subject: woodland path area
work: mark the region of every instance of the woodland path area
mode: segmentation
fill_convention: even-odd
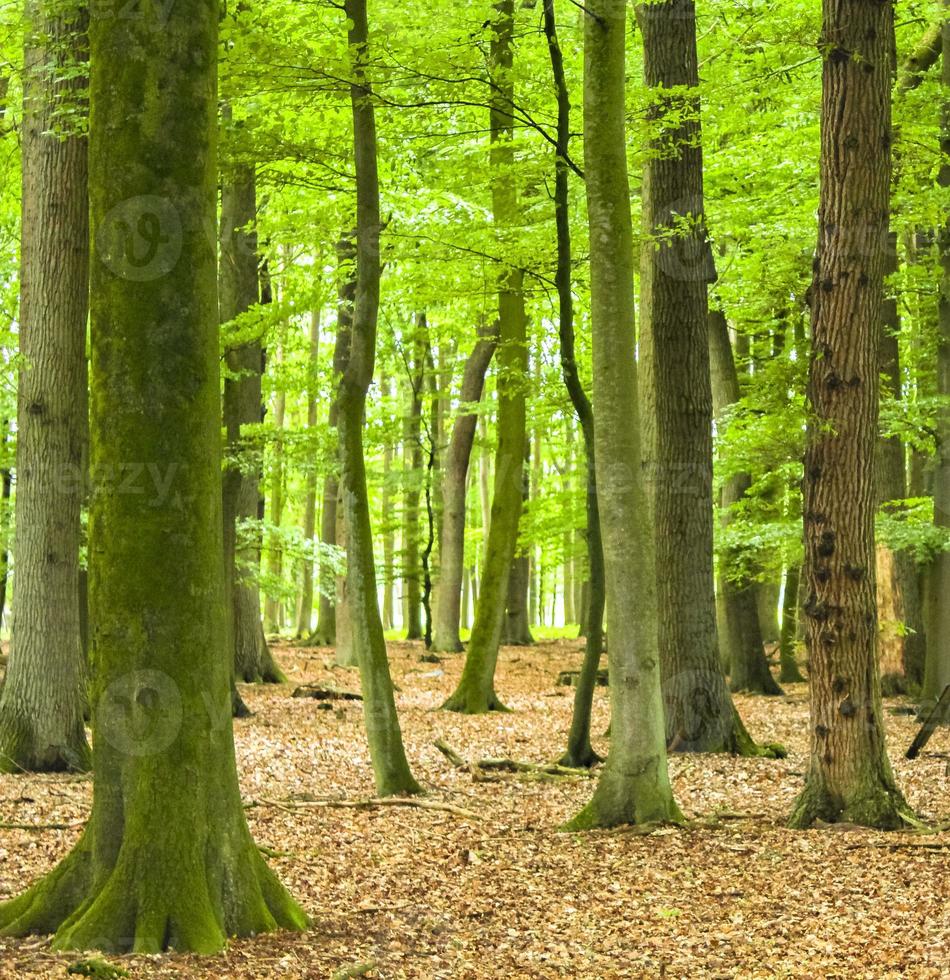
[[[785,743],[790,756],[780,761],[713,755],[671,756],[671,775],[689,827],[560,834],[556,828],[588,800],[593,784],[585,777],[545,778],[530,774],[487,774],[489,778],[454,768],[432,743],[440,738],[470,759],[507,757],[541,763],[559,756],[570,720],[571,690],[553,684],[559,670],[576,668],[582,652],[578,640],[502,649],[497,686],[513,713],[470,717],[434,711],[459,679],[463,658],[449,655],[440,665],[420,662],[421,644],[395,643],[389,649],[407,752],[432,801],[452,808],[313,806],[313,800],[368,800],[374,795],[360,702],[290,698],[294,686],[310,682],[350,691],[359,686],[356,672],[334,667],[332,650],[276,649],[290,684],[241,686],[254,715],[235,723],[241,785],[254,838],[314,921],[303,934],[279,933],[234,943],[218,957],[179,955],[109,957],[131,977],[620,978],[946,978],[950,965],[950,729],[941,728],[914,763],[902,757],[918,726],[900,698],[885,701],[887,738],[893,764],[911,806],[939,833],[882,833],[844,826],[801,832],[784,829],[806,765],[808,708],[805,685],[788,685],[786,698],[736,697],[739,710],[757,739]],[[54,775],[0,776],[0,823],[68,825],[66,829],[0,829],[0,899],[10,896],[53,866],[74,844],[91,801],[91,779]],[[47,937],[0,941],[0,978],[64,977],[78,954],[51,954]],[[606,689],[595,695],[594,733],[603,733],[608,722]]]

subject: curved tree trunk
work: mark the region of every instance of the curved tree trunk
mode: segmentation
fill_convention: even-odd
[[[363,449],[363,433],[366,397],[374,372],[381,269],[379,239],[381,229],[375,119],[371,86],[365,70],[369,60],[366,0],[347,0],[345,10],[349,23],[348,36],[354,81],[350,88],[353,120],[357,202],[356,267],[357,275],[350,348],[338,393],[338,424],[341,452],[341,496],[347,535],[347,587],[352,640],[358,659],[364,704],[364,718],[377,791],[380,796],[421,792],[413,777],[404,752],[379,609],[372,534]]]
[[[459,398],[460,412],[455,421],[446,455],[442,494],[442,517],[439,538],[439,556],[440,578],[435,613],[432,650],[445,652],[461,652],[462,646],[459,636],[460,618],[460,602],[463,574],[467,478],[478,415],[467,409],[480,401],[486,373],[497,346],[497,329],[479,331],[479,339],[466,361]]]
[[[601,760],[591,746],[590,733],[593,695],[603,648],[603,622],[605,603],[604,561],[596,478],[593,407],[580,379],[575,352],[574,313],[571,274],[572,253],[569,205],[569,185],[570,101],[558,36],[554,0],[544,0],[544,25],[557,97],[558,117],[555,165],[555,213],[557,237],[557,262],[556,281],[558,292],[560,357],[563,379],[581,428],[586,457],[586,539],[591,587],[587,617],[593,625],[587,632],[584,657],[576,689],[566,751],[560,764],[577,767],[589,767]],[[566,577],[565,582],[565,609],[567,614],[569,593],[572,587]]]
[[[765,654],[758,611],[755,583],[745,579],[735,580],[731,568],[736,558],[729,549],[723,549],[720,559],[719,585],[724,613],[724,621],[720,636],[725,662],[729,665],[731,690],[779,696],[782,690],[771,674]],[[740,392],[737,372],[725,317],[720,310],[712,310],[709,315],[709,339],[713,385],[714,414],[718,418],[726,408],[739,400]],[[733,509],[745,496],[752,482],[749,474],[737,474],[726,481],[722,489],[720,505],[722,528],[727,530],[733,519]]]
[[[811,290],[812,344],[807,391],[811,412],[804,470],[805,603],[811,708],[811,753],[805,785],[791,816],[792,827],[809,827],[815,820],[848,822],[885,829],[901,827],[909,811],[892,774],[885,747],[879,673],[875,581],[875,451],[878,416],[878,346],[888,233],[891,125],[891,54],[894,30],[892,5],[846,0],[823,0],[821,180],[818,245]]]
[[[522,474],[526,428],[524,380],[527,376],[526,322],[522,270],[513,268],[505,272],[499,285],[498,413],[494,489],[486,550],[473,629],[463,672],[458,687],[442,708],[473,714],[505,709],[494,692],[494,678],[511,566],[514,557],[522,505]],[[491,59],[494,80],[490,112],[493,215],[502,237],[509,236],[519,205],[511,171],[514,163],[512,106],[513,94],[514,0],[499,0],[493,5]]]
[[[942,551],[934,560],[929,571],[927,638],[927,656],[923,691],[924,709],[933,704],[950,681],[950,603],[946,600],[950,592],[950,551]],[[939,339],[937,373],[938,394],[950,399],[950,214],[939,235],[939,252],[942,272],[938,313]],[[950,529],[950,408],[944,407],[938,417],[937,462],[934,480],[934,513],[937,526]],[[942,158],[939,178],[941,186],[950,188],[950,18],[944,22],[942,34],[942,71],[943,111],[941,141]]]
[[[86,80],[72,72],[64,83],[58,75],[83,63],[87,55],[87,12],[67,13],[42,0],[31,0],[27,7],[27,41],[24,85],[21,280],[19,335],[22,362],[18,382],[15,533],[16,585],[13,595],[11,654],[0,703],[0,771],[88,769],[90,758],[83,720],[86,705],[85,672],[79,605],[80,516],[86,477],[87,437],[87,390],[86,337],[89,263],[87,195],[88,162],[86,137],[75,133],[62,139],[52,131],[62,127],[62,111],[75,109]]]
[[[96,488],[90,518],[90,596],[96,676],[93,807],[86,829],[74,849],[55,869],[22,896],[0,907],[0,929],[12,935],[56,930],[55,947],[155,953],[168,948],[209,954],[223,948],[229,938],[282,928],[303,928],[307,919],[267,867],[248,830],[239,789],[229,711],[230,664],[223,562],[218,320],[214,248],[207,233],[215,222],[218,4],[168,7],[161,31],[150,17],[114,18],[93,7],[91,19],[91,94],[90,199],[94,237],[92,271],[92,470]],[[174,492],[150,493],[147,474],[131,475],[122,469],[128,460],[147,460]],[[160,100],[142,100],[142,92],[163,93]]]
[[[644,80],[653,100],[647,114],[663,131],[653,142],[644,171],[643,195],[644,246],[641,251],[640,396],[647,499],[656,538],[656,575],[659,610],[658,635],[668,746],[679,751],[753,753],[757,750],[736,712],[719,661],[713,564],[712,409],[708,331],[707,285],[716,276],[705,227],[701,133],[699,115],[695,11],[693,0],[663,0],[636,8],[644,45]]]
[[[571,829],[681,819],[669,782],[658,655],[654,547],[647,519],[646,496],[642,477],[635,352],[632,231],[626,157],[625,96],[625,60],[626,4],[619,0],[589,0],[585,6],[584,81],[585,172],[590,233],[591,315],[593,344],[596,468],[605,559],[612,715],[610,752],[591,801],[567,826]]]

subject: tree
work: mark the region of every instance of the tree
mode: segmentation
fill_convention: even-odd
[[[668,744],[679,750],[749,754],[757,751],[732,702],[719,661],[713,565],[712,436],[712,401],[708,340],[707,284],[716,278],[705,226],[701,129],[699,116],[695,8],[692,0],[665,0],[636,7],[644,45],[644,79],[652,100],[647,115],[657,128],[643,173],[643,245],[641,259],[640,391],[648,501],[655,526],[659,619],[659,643]]]
[[[226,465],[223,481],[224,545],[227,589],[231,597],[231,631],[236,678],[242,681],[280,683],[287,680],[274,661],[266,642],[260,609],[260,593],[254,576],[260,562],[260,549],[255,535],[251,540],[242,540],[238,531],[240,522],[257,520],[259,502],[259,469],[243,427],[260,424],[262,416],[262,376],[265,358],[259,337],[228,346],[224,354],[228,373],[224,380],[223,415],[226,438]],[[228,323],[259,303],[259,255],[255,227],[257,206],[255,173],[252,165],[240,164],[222,182],[220,229],[219,306],[222,323]]]
[[[10,663],[0,702],[0,771],[87,769],[91,760],[84,727],[86,669],[81,634],[79,569],[82,503],[86,484],[87,446],[87,391],[86,332],[88,284],[87,138],[80,132],[87,42],[87,8],[32,0],[27,6],[28,32],[24,80],[21,284],[19,334],[22,363],[18,383],[15,537],[16,577]]]
[[[938,247],[941,272],[938,306],[938,335],[937,380],[938,393],[945,400],[938,417],[937,440],[937,463],[934,481],[934,513],[936,526],[950,529],[950,407],[946,400],[950,399],[950,214],[938,234]],[[924,700],[933,703],[950,682],[950,609],[946,600],[950,586],[950,551],[944,550],[935,557],[929,573],[929,616],[927,626],[928,645],[923,694]],[[942,126],[940,147],[942,156],[938,179],[939,187],[950,187],[950,17],[942,26]]]
[[[231,727],[222,532],[218,313],[213,237],[217,172],[215,162],[218,5],[208,2],[166,9],[160,31],[156,14],[118,20],[94,2],[90,18],[91,68],[90,202],[94,236],[92,257],[92,471],[95,485],[90,524],[90,595],[95,669],[93,809],[77,846],[51,873],[18,898],[0,907],[0,929],[13,935],[56,930],[55,947],[157,952],[169,948],[208,953],[221,949],[229,936],[305,926],[305,917],[268,868],[249,833],[239,792]]]
[[[422,416],[426,367],[425,362],[427,321],[424,313],[417,313],[412,334],[412,357],[405,362],[409,385],[409,411],[405,421],[404,457],[407,473],[404,493],[402,573],[405,639],[409,641],[423,639],[420,553],[421,543],[420,512],[423,472]]]
[[[499,344],[496,359],[498,375],[497,450],[495,460],[494,488],[485,557],[478,594],[475,620],[463,671],[457,689],[443,705],[443,709],[473,714],[505,709],[494,691],[494,676],[522,507],[522,472],[526,432],[525,386],[527,374],[526,320],[522,268],[509,267],[499,281],[498,304]],[[503,241],[510,238],[518,207],[514,178],[513,117],[514,0],[500,0],[492,7],[490,57],[492,84],[490,107],[492,192],[492,212]]]
[[[459,636],[460,611],[464,558],[466,495],[469,465],[478,416],[471,408],[481,399],[485,376],[497,345],[497,331],[481,329],[476,343],[465,364],[459,397],[460,403],[459,413],[455,420],[446,454],[442,494],[443,505],[439,542],[439,559],[440,579],[435,610],[432,650],[445,652],[461,652],[462,646]]]
[[[809,365],[808,396],[811,412],[804,475],[805,595],[806,639],[810,664],[811,750],[805,786],[792,811],[791,826],[808,827],[818,818],[828,822],[844,821],[884,829],[901,827],[909,811],[896,785],[885,750],[877,645],[875,570],[875,450],[878,415],[878,345],[888,233],[891,124],[891,73],[892,5],[843,0],[823,0],[821,177],[818,242],[811,295],[812,351]]]
[[[356,252],[356,285],[349,352],[339,386],[337,422],[341,453],[341,493],[346,529],[348,602],[352,639],[358,660],[364,704],[364,717],[378,795],[415,794],[421,790],[410,772],[401,737],[378,602],[373,543],[363,450],[363,430],[367,391],[373,379],[381,273],[379,237],[381,232],[375,118],[369,75],[367,0],[347,0],[345,11],[350,25],[348,33],[352,71],[351,95],[357,199]]]
[[[594,366],[595,448],[607,591],[608,652],[612,717],[610,752],[591,802],[567,824],[568,830],[679,818],[668,775],[658,656],[654,550],[647,520],[646,497],[642,473],[634,334],[633,255],[626,153],[624,64],[626,5],[620,0],[591,0],[584,9],[584,120],[586,185],[590,234],[591,312]]]

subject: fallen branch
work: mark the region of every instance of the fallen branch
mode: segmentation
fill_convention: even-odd
[[[349,691],[318,685],[301,685],[294,689],[291,695],[292,698],[306,698],[320,700],[339,700],[362,701],[362,694],[357,692]]]
[[[906,753],[906,759],[914,759],[918,757],[936,730],[950,714],[950,683],[944,689],[929,715],[924,722]]]
[[[449,761],[452,765],[459,769],[467,769],[474,772],[497,772],[528,773],[560,777],[578,777],[591,778],[592,774],[588,769],[563,766],[557,763],[546,763],[538,764],[526,761],[507,758],[488,758],[469,763],[446,743],[441,738],[432,743]]]
[[[377,965],[375,961],[368,961],[363,963],[359,963],[344,967],[338,970],[332,974],[332,980],[350,980],[353,978],[365,976],[376,969]]]
[[[44,823],[40,824],[30,823],[8,822],[0,822],[0,829],[35,831],[58,830],[69,830],[78,828],[84,826],[85,821],[79,821],[77,822],[68,824],[64,823]]]
[[[250,802],[247,807],[258,805],[272,806],[290,812],[304,808],[334,808],[365,809],[389,807],[410,807],[433,811],[447,812],[469,820],[480,820],[479,815],[472,811],[446,803],[414,797],[388,797],[356,800],[328,799],[324,800],[312,799],[292,799],[283,801],[263,798]]]

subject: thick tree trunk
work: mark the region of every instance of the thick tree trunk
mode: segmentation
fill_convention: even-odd
[[[625,63],[626,5],[620,0],[589,0],[585,6],[584,85],[585,170],[591,250],[590,258],[594,388],[596,469],[605,559],[612,719],[610,752],[591,801],[567,826],[574,829],[681,818],[669,782],[660,679],[653,537],[648,526],[646,496],[640,464],[641,454],[637,396],[633,287],[634,267],[626,154],[625,99]]]
[[[350,349],[340,385],[338,399],[341,458],[341,494],[347,532],[347,586],[352,641],[357,652],[364,703],[364,718],[377,791],[380,796],[421,792],[413,777],[404,752],[379,609],[371,523],[363,449],[363,431],[366,397],[374,372],[381,269],[379,239],[381,230],[375,118],[371,86],[365,69],[369,61],[366,0],[347,0],[345,7],[353,80],[350,88],[354,134],[357,210],[357,278]]]
[[[263,351],[259,338],[228,349],[225,353],[228,375],[224,380],[223,417],[227,441],[223,489],[224,551],[227,591],[231,599],[230,635],[233,644],[235,676],[238,681],[280,683],[286,679],[274,661],[265,640],[256,575],[261,560],[257,535],[250,541],[239,542],[237,523],[259,518],[259,480],[257,464],[249,466],[241,457],[253,454],[257,447],[246,442],[241,427],[261,423],[262,414],[261,381],[263,369]],[[256,230],[256,186],[253,166],[239,166],[223,180],[220,228],[219,305],[221,322],[229,322],[259,302],[260,281]]]
[[[207,233],[215,222],[217,3],[168,8],[161,27],[148,16],[117,20],[96,2],[91,9],[91,214],[95,235],[92,265],[92,468],[95,490],[90,518],[90,594],[96,674],[93,807],[87,827],[73,851],[49,874],[21,897],[0,907],[0,926],[7,935],[56,930],[55,947],[155,953],[168,948],[209,954],[223,948],[230,937],[305,926],[305,917],[266,865],[249,833],[241,801],[229,715],[230,664],[223,562],[218,320],[214,248]],[[149,461],[142,471],[128,472],[129,460]],[[170,492],[155,493],[156,479]]]
[[[458,687],[442,708],[473,714],[504,709],[494,690],[494,678],[511,568],[515,551],[522,505],[522,473],[526,428],[526,410],[524,384],[527,374],[526,320],[522,270],[511,268],[503,274],[499,287],[498,408],[494,490],[486,550],[473,629],[463,672]],[[514,164],[512,107],[513,101],[514,0],[497,0],[493,8],[491,47],[493,82],[490,113],[493,215],[501,237],[507,241],[519,208],[511,171]]]
[[[321,310],[316,310],[312,313],[310,339],[310,376],[308,386],[308,409],[307,420],[308,432],[314,433],[318,419],[318,406],[317,383],[319,367]],[[296,638],[309,637],[312,629],[313,595],[313,562],[304,557],[301,569],[301,579],[299,605],[295,634]],[[316,466],[311,466],[306,477],[303,525],[304,540],[309,543],[313,540],[316,530],[316,504],[318,472]]]
[[[823,75],[819,233],[811,296],[812,344],[807,392],[812,412],[804,468],[805,601],[811,706],[811,756],[805,786],[793,810],[791,825],[806,828],[817,819],[855,823],[885,829],[901,827],[909,810],[896,785],[886,753],[877,654],[874,523],[876,504],[874,463],[878,415],[878,348],[888,231],[891,125],[890,111],[893,10],[891,4],[871,4],[858,0],[823,0]]]
[[[713,564],[712,405],[708,332],[707,285],[716,276],[705,227],[701,135],[698,98],[692,91],[699,85],[694,0],[663,0],[636,8],[644,45],[644,80],[652,98],[647,116],[663,130],[653,141],[643,173],[643,246],[641,250],[639,359],[641,421],[648,507],[655,532],[659,620],[658,637],[668,745],[677,751],[752,753],[756,749],[736,712],[719,661]]]
[[[459,637],[460,619],[460,596],[462,588],[467,487],[469,466],[478,416],[469,408],[480,401],[486,373],[497,346],[497,330],[479,330],[479,338],[465,364],[460,394],[460,412],[454,423],[446,455],[442,492],[442,517],[439,538],[440,551],[439,555],[440,581],[436,606],[432,648],[436,651],[459,652],[463,648]]]
[[[934,703],[950,680],[950,601],[950,551],[942,551],[934,560],[929,571],[927,637],[927,655],[923,695],[925,711]],[[950,214],[939,236],[939,251],[942,274],[940,285],[938,316],[938,336],[937,391],[945,399],[950,398]],[[937,456],[934,479],[934,514],[937,527],[950,528],[950,410],[945,404],[938,417]],[[938,179],[942,187],[950,187],[950,18],[943,25],[942,39],[943,55],[942,72],[943,110],[941,140],[942,161]]]
[[[63,125],[63,109],[75,112],[86,82],[74,69],[87,59],[87,11],[66,12],[43,0],[29,0],[27,11],[22,138],[22,227],[19,337],[22,362],[18,383],[15,533],[16,574],[10,658],[0,703],[0,771],[86,770],[91,760],[83,722],[86,698],[79,601],[80,514],[86,480],[87,444],[87,368],[85,352],[89,264],[87,193],[88,163],[86,138],[77,132],[62,138],[52,132]]]
[[[772,676],[765,655],[757,604],[755,583],[744,579],[737,580],[731,572],[736,556],[726,547],[720,556],[719,586],[724,614],[720,638],[724,661],[729,665],[731,690],[778,696],[783,692]],[[718,419],[726,408],[739,400],[740,394],[738,378],[726,320],[721,311],[713,310],[709,316],[709,338],[713,386],[714,414]],[[727,530],[733,519],[733,508],[746,496],[752,480],[748,474],[736,474],[723,485],[720,504],[722,528]]]

